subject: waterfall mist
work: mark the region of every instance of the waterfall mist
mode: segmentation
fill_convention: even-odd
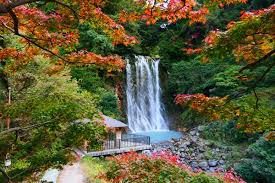
[[[128,60],[126,68],[127,76],[127,84],[126,88],[127,100],[127,113],[128,123],[129,127],[132,132],[155,131],[160,130],[168,130],[167,120],[162,102],[161,101],[161,90],[159,78],[159,60],[154,60],[150,58],[143,56],[136,56],[136,60],[134,65],[131,65]]]

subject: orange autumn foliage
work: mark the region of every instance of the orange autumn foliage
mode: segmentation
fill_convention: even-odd
[[[232,21],[228,23],[227,27],[227,31],[223,31],[217,30],[211,31],[205,39],[206,47],[203,49],[207,57],[209,52],[210,54],[212,50],[220,53],[220,56],[224,55],[233,54],[238,62],[244,61],[252,65],[260,60],[273,54],[274,54],[274,42],[275,38],[274,33],[275,5],[271,5],[269,8],[251,11],[245,12],[241,12],[240,21],[236,22]]]
[[[106,56],[106,57],[85,51],[76,51],[76,46],[78,45],[79,35],[77,27],[78,24],[88,22],[92,27],[101,29],[112,41],[114,45],[122,44],[126,46],[137,43],[137,41],[135,37],[127,35],[124,27],[117,23],[100,9],[104,6],[104,0],[71,0],[65,1],[47,2],[45,6],[49,3],[54,3],[55,7],[54,11],[46,12],[37,6],[26,1],[27,3],[16,6],[10,9],[16,2],[13,2],[5,0],[0,0],[0,5],[4,7],[4,10],[0,9],[0,29],[1,35],[8,35],[12,33],[19,36],[20,42],[23,46],[21,49],[13,47],[4,48],[0,50],[0,58],[1,60],[9,58],[14,59],[16,64],[24,64],[30,60],[35,56],[40,54],[71,63],[84,64],[94,64],[109,70],[121,71],[125,66],[121,57],[114,55]],[[64,55],[60,55],[59,50],[62,49],[68,54]],[[5,12],[5,7],[8,12]]]
[[[209,97],[203,94],[178,94],[175,98],[174,102],[178,105],[187,106],[196,111],[205,115],[211,119],[212,120],[218,120],[222,118],[230,119],[238,113],[238,110],[229,111],[231,110],[230,108],[228,112],[223,106],[226,104],[228,97]]]
[[[246,3],[247,0],[217,0],[200,4],[194,0],[171,0],[168,2],[165,0],[140,0],[136,2],[137,6],[144,8],[141,12],[130,12],[122,11],[120,15],[120,22],[124,23],[129,22],[140,20],[144,20],[148,24],[154,24],[158,21],[163,20],[161,21],[166,21],[169,23],[174,23],[180,19],[190,19],[189,24],[193,24],[199,22],[206,23],[206,16],[209,12],[209,7],[217,6],[222,8],[226,3],[226,5],[240,3]]]

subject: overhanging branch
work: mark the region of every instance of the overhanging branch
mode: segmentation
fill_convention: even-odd
[[[260,64],[265,60],[267,59],[275,53],[275,49],[274,49],[268,53],[264,56],[255,62],[249,64],[241,68],[239,72],[241,73],[242,72],[247,69],[253,68],[254,67]]]
[[[16,7],[27,4],[40,1],[41,0],[18,0],[16,1],[9,1],[9,3],[0,3],[0,13],[9,13],[9,11]]]
[[[36,127],[43,126],[47,124],[51,123],[53,122],[50,121],[42,123],[26,126],[27,127],[19,127],[11,128],[7,130],[0,132],[0,137],[7,134],[18,131],[23,131],[31,129]]]

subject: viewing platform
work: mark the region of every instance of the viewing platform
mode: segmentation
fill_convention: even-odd
[[[150,136],[143,135],[129,134],[125,133],[125,132],[128,127],[128,126],[120,121],[117,120],[107,116],[103,115],[105,125],[113,130],[109,133],[109,137],[106,137],[106,139],[103,143],[101,147],[99,149],[101,150],[94,150],[78,149],[80,150],[82,155],[92,156],[92,157],[114,155],[124,153],[132,151],[138,151],[147,150],[152,148],[150,140]],[[89,122],[91,121],[87,120],[85,121]]]
[[[129,134],[122,134],[122,138],[120,139],[108,140],[104,142],[102,148],[104,150],[98,151],[90,151],[83,153],[86,155],[94,157],[101,156],[114,155],[128,152],[133,151],[139,151],[151,149],[152,147],[150,143],[150,137],[148,136],[139,135]]]

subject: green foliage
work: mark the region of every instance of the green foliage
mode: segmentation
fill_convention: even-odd
[[[214,141],[218,141],[224,143],[231,143],[236,144],[243,143],[248,141],[249,138],[252,142],[259,136],[255,135],[250,135],[245,133],[239,129],[236,128],[237,123],[235,122],[237,121],[223,122],[219,122],[213,122],[206,126],[206,129],[202,132],[202,136],[207,139],[210,139]]]
[[[42,171],[50,167],[56,166],[59,167],[71,160],[71,147],[83,145],[87,140],[91,148],[95,148],[99,146],[103,139],[105,134],[105,127],[101,124],[94,122],[98,116],[99,111],[96,105],[96,97],[90,93],[79,88],[76,81],[71,79],[69,69],[65,69],[52,75],[48,74],[54,66],[48,62],[48,60],[42,57],[37,57],[34,61],[23,67],[14,74],[9,76],[9,83],[12,88],[13,100],[11,105],[1,104],[0,108],[3,112],[4,116],[10,116],[13,122],[11,127],[17,127],[22,128],[16,140],[14,133],[9,133],[0,139],[1,161],[7,153],[11,154],[12,160],[12,165],[7,171],[11,177],[16,176],[16,180],[21,180],[30,175],[35,171]],[[91,123],[75,125],[73,121],[84,118],[89,118],[93,121]]]
[[[119,116],[120,114],[120,112],[118,108],[118,100],[116,96],[113,92],[108,91],[104,90],[106,91],[103,91],[101,96],[100,97],[99,105],[101,110],[105,115],[112,116]]]
[[[214,83],[212,79],[215,73],[222,69],[223,67],[218,68],[216,64],[204,64],[197,61],[190,61],[188,62],[182,61],[172,65],[171,73],[169,81],[170,87],[170,89],[172,89],[178,93],[197,93],[207,91],[207,88],[212,88],[214,87]]]
[[[200,124],[204,124],[208,121],[206,117],[202,116],[201,114],[194,110],[190,109],[187,109],[183,111],[180,115],[181,121],[180,126],[182,126],[188,128],[194,127],[200,125]]]
[[[228,90],[236,88],[240,85],[240,80],[236,77],[239,75],[239,71],[241,67],[242,66],[231,66],[231,67],[227,69],[223,72],[221,72],[215,75],[214,78],[215,83],[217,87],[219,87],[224,88]]]
[[[60,122],[52,125],[57,125],[61,123],[64,123],[85,117],[93,117],[93,115],[97,113],[94,96],[89,93],[78,88],[76,81],[70,81],[69,71],[64,70],[58,75],[54,75],[50,77],[47,74],[47,70],[50,67],[42,64],[48,64],[39,59],[35,62],[30,64],[29,67],[13,76],[11,80],[13,91],[15,101],[11,107],[7,108],[6,112],[15,119],[16,118],[26,120],[46,122],[51,121],[56,121]]]
[[[67,130],[65,135],[64,136],[64,140],[67,145],[73,145],[79,147],[83,146],[83,143],[85,140],[89,142],[88,147],[89,150],[97,150],[101,148],[103,143],[104,138],[99,138],[101,135],[102,137],[106,136],[106,133],[105,128],[100,128],[96,125],[92,123],[85,124],[77,123],[79,124],[74,124],[70,126],[69,127]]]
[[[80,164],[83,170],[83,171],[89,182],[98,183],[106,183],[108,182],[101,179],[98,178],[98,176],[106,171],[109,167],[109,161],[106,160],[102,158],[94,158],[87,156],[86,156],[81,160],[81,164]]]
[[[76,79],[77,80],[80,87],[92,93],[94,93],[96,92],[98,88],[103,88],[104,86],[103,78],[102,78],[99,76],[102,71],[99,70],[95,67],[91,66],[87,67],[72,67],[71,72],[72,78]]]
[[[275,129],[275,116],[274,93],[275,89],[274,87],[271,87],[267,88],[263,88],[256,90],[257,99],[254,94],[250,94],[246,96],[244,96],[237,100],[233,101],[233,102],[240,110],[240,115],[238,119],[237,120],[239,127],[240,128],[249,133],[272,131]]]
[[[235,171],[242,176],[242,178],[248,182],[274,182],[275,180],[275,142],[273,141],[266,141],[262,136],[258,141],[251,145],[249,147],[247,151],[247,155],[239,164],[235,166]]]
[[[198,174],[199,175],[193,177],[188,181],[186,182],[195,183],[222,183],[222,181],[214,177],[208,176],[204,173],[202,173]]]
[[[80,34],[79,45],[79,49],[86,49],[91,52],[97,53],[98,54],[107,55],[113,52],[114,50],[114,46],[112,45],[112,41],[103,33],[98,32],[87,25],[81,25],[80,28]]]
[[[96,98],[98,109],[106,115],[114,117],[119,117],[120,113],[118,105],[118,99],[114,92],[113,85],[112,81],[108,83],[108,78],[103,77],[104,73],[104,71],[98,69],[90,66],[91,67],[73,67],[71,71],[72,77],[76,79],[81,87],[82,88],[88,91],[93,94]]]

